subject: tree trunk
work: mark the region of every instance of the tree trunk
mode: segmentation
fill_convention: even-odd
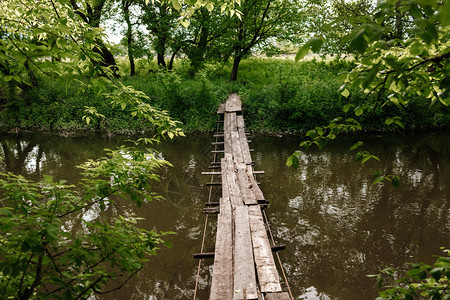
[[[189,56],[191,68],[190,72],[194,75],[203,65],[207,49],[209,34],[209,25],[208,23],[210,18],[210,14],[206,9],[202,9],[202,25],[200,31],[200,37],[198,42],[194,41],[194,43],[189,49],[188,58]]]
[[[236,81],[237,79],[239,64],[242,58],[240,55],[236,55],[233,62],[233,67],[231,72],[230,81]]]
[[[109,67],[112,71],[115,77],[118,77],[118,67],[116,63],[115,59],[113,55],[107,48],[101,40],[97,40],[96,42],[97,44],[98,45],[93,48],[93,51],[101,55],[102,59],[100,62],[101,66],[105,67]]]
[[[157,53],[157,58],[158,66],[164,69],[166,69],[166,64],[164,58],[164,54],[162,53]]]
[[[130,18],[129,9],[131,2],[122,0],[122,6],[124,14],[124,16],[127,26],[127,30],[126,34],[127,40],[127,44],[128,56],[130,64],[130,76],[136,75],[135,74],[135,69],[134,56],[132,44],[133,43],[132,30],[132,26]]]
[[[37,87],[39,86],[37,77],[36,76],[34,72],[31,68],[27,60],[26,62],[25,60],[24,66],[28,73],[28,75],[30,79],[32,86],[33,87]]]
[[[172,71],[173,67],[173,64],[177,51],[174,51],[174,52],[171,57],[168,68],[169,71]]]
[[[99,27],[102,13],[106,0],[98,0],[94,2],[92,7],[90,3],[86,3],[86,13],[80,10],[76,0],[71,0],[70,3],[74,10],[74,12],[80,16],[82,20],[91,26],[96,28]],[[110,67],[115,77],[118,77],[118,68],[115,60],[113,55],[107,48],[101,39],[94,40],[97,45],[93,48],[93,51],[101,55],[102,59],[100,63],[102,67]]]

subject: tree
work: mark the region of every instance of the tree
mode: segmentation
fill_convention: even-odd
[[[175,57],[181,48],[184,40],[182,28],[178,28],[178,21],[181,16],[180,12],[171,8],[170,6],[164,3],[157,2],[155,3],[142,3],[144,13],[142,17],[142,22],[147,28],[153,36],[153,47],[157,54],[157,61],[159,66],[164,69],[172,70]],[[166,63],[165,58],[166,52],[170,49],[172,50],[172,54],[168,64]]]
[[[10,173],[0,173],[1,206],[0,211],[0,244],[0,255],[2,259],[0,266],[0,294],[2,299],[11,298],[26,299],[46,298],[87,299],[91,293],[108,293],[101,288],[110,280],[122,281],[113,290],[118,289],[140,270],[148,256],[155,255],[160,244],[170,245],[161,239],[167,233],[145,230],[136,226],[140,218],[132,217],[115,216],[110,219],[100,218],[94,221],[83,221],[83,213],[94,208],[106,211],[109,206],[113,205],[116,196],[129,198],[139,206],[158,197],[151,192],[151,182],[159,177],[153,171],[168,163],[158,159],[147,151],[139,151],[123,147],[115,151],[110,151],[108,157],[93,161],[89,161],[80,167],[84,170],[84,181],[76,188],[62,181],[54,182],[52,178],[44,175],[44,181],[36,183]],[[79,224],[72,223],[74,219],[81,219]]]
[[[450,35],[448,30],[450,5],[448,1],[432,1],[426,2],[417,0],[407,1],[391,1],[379,3],[372,14],[352,17],[347,20],[352,24],[352,30],[344,39],[355,56],[358,66],[345,75],[344,81],[347,87],[359,88],[364,90],[368,95],[376,94],[375,100],[377,104],[382,100],[382,95],[387,94],[387,101],[383,104],[406,105],[416,95],[429,99],[432,106],[442,104],[446,106],[450,104],[448,68],[449,68],[450,48],[448,42]],[[325,38],[321,37],[311,40],[300,49],[297,60],[302,58],[310,48],[318,52]],[[367,104],[354,108],[356,115],[360,115],[367,107]],[[343,96],[348,97],[348,90],[343,86]]]
[[[227,57],[233,57],[233,67],[231,73],[230,80],[234,82],[237,78],[239,64],[242,59],[250,54],[255,47],[260,47],[262,51],[272,44],[274,39],[281,40],[292,40],[301,30],[300,22],[302,13],[299,1],[267,0],[263,1],[249,0],[241,1],[238,15],[233,18],[224,18],[221,26],[229,29],[216,41],[220,44],[221,52]]]
[[[75,13],[86,23],[90,26],[94,28],[99,28],[104,8],[108,0],[84,0],[80,1],[74,0],[70,0],[70,3]],[[101,62],[102,66],[106,67],[110,67],[113,71],[116,76],[117,74],[118,68],[114,57],[107,47],[100,36],[97,36],[95,40],[94,39],[95,44],[94,51],[99,54],[100,54],[102,58]]]
[[[169,163],[156,158],[156,152],[150,149],[122,147],[117,150],[109,151],[108,157],[88,162],[81,166],[84,171],[84,180],[77,186],[67,185],[65,181],[56,182],[48,175],[40,182],[34,182],[10,173],[0,174],[0,268],[0,298],[66,298],[87,299],[90,294],[110,292],[103,289],[108,281],[121,278],[122,282],[114,289],[119,289],[142,268],[144,261],[154,254],[158,246],[165,243],[162,239],[165,233],[145,230],[136,226],[140,218],[116,215],[108,219],[103,217],[91,222],[80,220],[79,228],[66,220],[69,215],[81,217],[85,211],[94,207],[104,212],[113,203],[116,196],[127,198],[139,205],[158,198],[151,190],[151,182],[158,179],[155,170]],[[0,83],[16,84],[14,88],[33,85],[33,80],[28,75],[26,64],[36,77],[65,77],[67,84],[76,81],[82,89],[105,97],[111,104],[128,110],[131,115],[153,125],[154,137],[136,140],[136,145],[157,142],[163,138],[172,138],[183,134],[166,112],[156,110],[150,105],[146,95],[122,84],[115,79],[111,70],[103,66],[102,57],[96,50],[101,33],[100,29],[80,21],[71,4],[64,0],[53,0],[42,2],[31,0],[7,0],[0,3],[0,54],[1,60]],[[84,119],[88,124],[94,117],[102,117],[94,107],[86,107]],[[20,97],[15,90],[13,97]],[[57,61],[51,57],[61,57]]]
[[[343,40],[355,57],[356,67],[341,76],[345,84],[341,88],[343,97],[348,98],[352,90],[363,90],[367,96],[362,104],[356,107],[348,103],[342,108],[346,112],[352,110],[357,117],[378,107],[388,107],[392,105],[403,108],[419,97],[429,101],[431,110],[450,105],[449,85],[450,55],[450,1],[423,1],[419,0],[401,1],[389,1],[379,3],[372,13],[357,15],[348,18],[349,31]],[[449,299],[449,258],[440,256],[433,266],[414,263],[406,275],[385,288],[377,299],[432,299]],[[339,119],[334,120],[327,126],[315,128],[307,133],[309,139],[300,144],[307,147],[314,144],[321,148],[330,140],[334,139],[340,132],[362,128],[353,118],[345,120]],[[318,52],[326,40],[324,36],[318,36],[305,43],[298,52],[296,59],[301,59],[311,50]],[[399,177],[392,175],[383,175],[377,172],[374,176],[374,183],[380,182],[386,179],[396,188],[399,183]],[[370,159],[379,159],[366,151],[360,151],[356,157],[363,163]],[[384,120],[387,125],[394,124],[403,128],[403,124],[399,117],[395,116]],[[287,165],[297,167],[299,163],[297,151],[288,159]],[[394,271],[388,268],[381,272],[393,278]],[[349,149],[353,150],[363,145],[358,142]],[[382,275],[376,275],[381,286]]]
[[[127,48],[128,56],[130,64],[130,76],[133,76],[135,73],[134,53],[133,48],[133,44],[132,25],[130,15],[130,7],[133,3],[133,1],[122,0],[121,3],[122,12],[127,26],[126,33],[125,38],[126,36]]]

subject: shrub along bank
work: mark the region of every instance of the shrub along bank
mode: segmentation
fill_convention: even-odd
[[[337,117],[353,117],[359,120],[366,130],[381,131],[394,129],[385,124],[384,119],[396,116],[400,116],[407,129],[424,129],[450,126],[450,116],[448,108],[442,106],[433,111],[428,109],[429,103],[423,99],[417,98],[404,108],[393,105],[382,106],[385,99],[378,104],[372,99],[365,99],[362,91],[356,90],[350,91],[349,99],[342,97],[339,92],[339,73],[352,67],[350,62],[342,61],[309,61],[296,63],[287,59],[250,58],[241,63],[237,82],[229,82],[228,78],[231,68],[231,64],[220,64],[208,65],[194,76],[190,75],[187,63],[182,60],[178,61],[173,72],[158,71],[156,64],[143,60],[138,63],[139,75],[119,79],[126,85],[130,85],[147,94],[150,98],[150,103],[160,109],[169,111],[170,115],[183,123],[182,127],[187,131],[210,131],[215,129],[216,111],[218,105],[226,99],[229,93],[236,92],[242,97],[247,127],[254,132],[300,132],[325,124]],[[75,132],[90,130],[124,134],[150,130],[119,108],[112,108],[104,98],[91,92],[79,91],[75,84],[67,88],[65,82],[61,79],[52,81],[42,80],[40,87],[24,92],[13,99],[5,97],[5,92],[0,86],[0,95],[3,99],[0,108],[0,128],[4,131],[13,129],[26,130],[45,130]],[[88,125],[82,119],[85,106],[95,106],[106,118],[94,120]],[[344,113],[342,108],[347,102],[356,106],[366,103],[366,112],[359,119],[351,111]],[[123,65],[122,69],[126,71],[127,66]]]

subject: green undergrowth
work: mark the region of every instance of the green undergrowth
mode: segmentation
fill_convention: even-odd
[[[296,63],[288,59],[251,58],[241,62],[237,82],[228,82],[231,64],[209,64],[194,76],[190,75],[189,62],[182,60],[177,61],[173,72],[161,72],[154,61],[141,60],[137,62],[138,76],[122,76],[119,80],[144,92],[150,97],[150,103],[159,109],[167,110],[174,119],[181,121],[183,130],[200,132],[213,131],[216,127],[216,110],[219,104],[225,100],[229,93],[235,92],[239,94],[243,101],[245,119],[248,129],[255,132],[297,133],[306,131],[317,126],[325,125],[336,117],[352,117],[360,121],[364,129],[370,131],[386,131],[396,129],[385,124],[385,119],[400,116],[407,129],[425,129],[450,126],[450,115],[447,107],[439,107],[435,112],[428,109],[429,103],[420,98],[412,99],[408,106],[382,105],[386,99],[380,99],[378,105],[374,99],[365,99],[362,91],[356,90],[350,91],[349,100],[340,95],[339,88],[342,84],[339,80],[339,73],[352,67],[351,63],[344,61],[308,61]],[[63,79],[55,80],[41,79],[41,85],[17,96],[12,99],[5,96],[7,88],[0,88],[3,99],[0,105],[0,126],[3,130],[20,129],[79,132],[100,130],[105,132],[124,134],[151,130],[119,108],[111,108],[107,100],[90,92],[82,91],[74,84],[67,89]],[[85,106],[94,106],[106,117],[101,120],[94,120],[89,125],[82,121]],[[364,103],[368,104],[363,115],[357,118],[351,110],[345,114],[341,108],[349,103],[356,107]],[[124,75],[128,71],[126,61],[120,61],[119,65]]]

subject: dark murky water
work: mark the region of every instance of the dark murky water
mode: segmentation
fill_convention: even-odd
[[[280,253],[294,295],[299,299],[375,299],[377,292],[374,280],[365,276],[375,273],[386,265],[401,267],[405,262],[420,261],[431,263],[433,254],[440,254],[439,246],[450,246],[450,132],[444,132],[410,134],[401,136],[378,136],[362,138],[365,143],[364,150],[368,150],[381,157],[381,162],[370,161],[362,166],[354,161],[354,155],[347,150],[356,139],[341,139],[322,151],[310,151],[302,156],[300,169],[296,170],[285,167],[286,158],[297,148],[299,140],[290,138],[253,138],[255,169],[265,171],[265,175],[258,175],[262,190],[271,204],[266,211],[278,243],[287,245],[287,249]],[[199,252],[204,219],[201,209],[209,194],[205,184],[209,180],[200,173],[206,171],[212,156],[211,136],[191,137],[162,145],[158,148],[175,167],[162,171],[162,181],[154,188],[167,199],[138,208],[128,202],[117,202],[112,211],[133,213],[146,218],[145,227],[177,231],[177,235],[169,237],[175,247],[162,250],[146,265],[145,271],[114,295],[107,295],[103,299],[192,299],[198,261],[192,259],[192,253]],[[76,166],[89,158],[103,156],[102,148],[111,148],[121,144],[120,140],[107,141],[93,137],[79,138],[31,135],[9,135],[0,137],[0,155],[6,158],[0,161],[0,171],[9,170],[37,180],[45,173],[74,183],[80,179]],[[402,176],[399,189],[393,189],[388,183],[372,185],[372,175],[377,169]],[[211,260],[205,264],[201,274],[199,299],[207,299]],[[207,239],[207,250],[213,250],[214,238],[210,233]],[[213,231],[216,217],[212,217],[208,231]],[[88,218],[97,218],[97,213],[90,210]],[[219,188],[214,197],[219,197]]]

